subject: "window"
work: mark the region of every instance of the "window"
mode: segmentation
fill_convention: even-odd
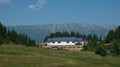
[[[81,43],[77,42],[79,43],[74,44],[77,45],[81,45]]]
[[[69,41],[66,42],[69,43]]]
[[[51,42],[54,43],[55,43],[55,41]]]
[[[58,43],[61,43],[59,40]]]

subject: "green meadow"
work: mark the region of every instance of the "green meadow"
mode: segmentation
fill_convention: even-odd
[[[93,52],[83,51],[64,51],[62,50],[58,51],[50,49],[46,49],[35,47],[28,47],[20,45],[12,45],[8,44],[10,45],[0,45],[0,67],[120,67],[120,56],[110,56],[112,55],[104,56],[97,55]]]

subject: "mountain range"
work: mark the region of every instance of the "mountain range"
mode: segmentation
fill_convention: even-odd
[[[33,39],[34,39],[38,42],[42,42],[46,36],[48,36],[50,33],[59,32],[57,31],[61,32],[65,31],[69,32],[74,31],[75,32],[79,32],[81,34],[87,34],[85,35],[91,34],[95,34],[100,37],[100,35],[103,39],[105,37],[110,29],[114,29],[113,30],[118,26],[106,25],[101,25],[87,24],[72,23],[68,23],[70,24],[51,24],[37,25],[23,25],[11,26],[7,26],[7,29],[12,30],[13,29],[17,32],[19,33],[26,34]]]

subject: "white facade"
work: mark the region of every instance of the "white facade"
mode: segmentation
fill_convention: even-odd
[[[73,42],[71,41],[69,42],[63,41],[61,42],[48,42],[45,44],[49,46],[52,45],[50,46],[55,45],[57,46],[58,45],[76,45],[77,42]],[[83,41],[81,42],[79,42],[81,43],[77,45],[85,45],[85,42]]]
[[[49,46],[53,46],[56,45],[54,46],[61,45],[85,45],[85,41],[81,38],[71,37],[59,37],[57,38],[49,38],[46,42],[45,44]]]
[[[75,41],[74,44],[71,40],[70,42],[63,41],[61,42],[47,42],[47,45],[75,45]]]

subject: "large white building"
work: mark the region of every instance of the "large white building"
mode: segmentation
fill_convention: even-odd
[[[67,45],[85,45],[86,44],[84,40],[82,38],[70,37],[58,37],[54,38],[48,38],[48,39],[45,44],[48,46],[54,46],[61,45],[59,46],[64,45],[62,46]]]

